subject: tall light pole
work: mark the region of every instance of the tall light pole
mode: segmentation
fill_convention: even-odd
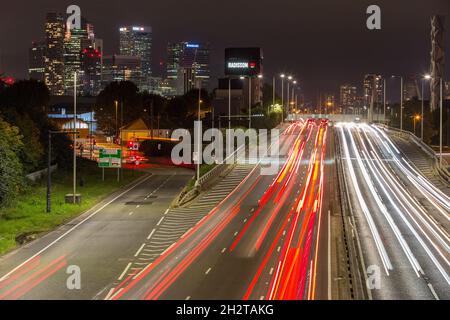
[[[401,96],[400,109],[400,129],[402,132],[403,128],[403,77],[401,77],[401,93],[400,98]]]
[[[272,82],[273,88],[272,92],[273,98],[273,102],[272,106],[275,106],[275,97],[276,87],[276,83],[275,76],[273,76],[273,84]]]
[[[439,162],[439,166],[442,167],[443,154],[443,80],[441,76],[440,81],[440,126],[439,147],[440,151]]]
[[[197,150],[197,159],[196,186],[199,186],[200,172],[200,163],[201,143],[202,139],[201,134],[201,128],[200,123],[201,119],[200,115],[201,111],[201,81],[199,81],[199,87],[198,92],[199,90],[198,99],[198,121],[199,123],[198,128],[198,132],[197,145],[198,143]]]
[[[282,122],[284,122],[284,82],[285,74],[281,74],[280,76],[282,80],[282,84],[281,91],[282,95],[281,95],[282,115]]]
[[[402,132],[403,128],[403,93],[403,87],[404,85],[403,76],[400,76],[392,75],[391,78],[400,78],[401,83],[400,104],[400,129]]]
[[[431,79],[431,75],[427,74],[423,76],[421,83],[421,122],[421,139],[423,142],[424,134],[424,81],[427,80]]]
[[[116,140],[118,137],[118,101],[116,100],[114,101],[115,105],[115,132]]]
[[[252,98],[251,89],[251,79],[249,76],[248,79],[249,92],[248,93],[249,97],[248,112],[249,120],[248,124],[250,130],[251,127],[251,102]]]
[[[387,78],[383,77],[383,113],[384,115],[383,120],[386,125],[386,79]]]
[[[295,105],[295,92],[297,81],[295,80],[293,81],[292,96],[292,100],[291,98],[293,109]]]
[[[228,80],[228,129],[231,130],[231,77],[229,77]],[[220,117],[219,115],[219,119],[220,121]]]
[[[77,171],[76,166],[76,152],[77,134],[76,130],[77,122],[77,74],[75,71],[74,76],[74,125],[73,146],[73,202],[75,205],[76,201],[76,175]]]
[[[290,105],[290,81],[292,80],[292,76],[288,76],[287,89],[287,112],[289,113],[290,109],[289,111]]]

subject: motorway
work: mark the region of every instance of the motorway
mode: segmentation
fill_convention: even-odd
[[[367,271],[370,294],[373,299],[450,299],[450,238],[448,232],[450,228],[450,198],[430,183],[409,163],[382,129],[373,125],[349,123],[339,123],[337,127],[346,182],[351,199],[351,204],[361,245],[361,249]]]
[[[104,295],[105,289],[112,285],[134,254],[138,245],[156,225],[172,202],[193,175],[191,170],[169,167],[149,166],[145,170],[148,174],[125,189],[115,193],[79,217],[43,237],[16,250],[0,258],[0,299],[91,299]],[[70,275],[75,275],[79,271],[81,287],[67,286],[67,282],[72,285],[78,282]]]
[[[329,299],[331,294],[329,243],[329,198],[323,194],[332,194],[324,182],[330,171],[334,169],[332,165],[334,154],[328,143],[331,131],[327,121],[309,121],[292,123],[280,137],[280,170],[274,175],[261,175],[261,164],[257,166],[232,193],[152,263],[108,292],[106,299],[247,299]]]

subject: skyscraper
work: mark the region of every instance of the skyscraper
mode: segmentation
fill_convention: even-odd
[[[152,73],[152,28],[149,26],[124,26],[119,29],[120,33],[120,56],[132,56],[140,58],[141,63],[142,81],[140,86],[142,90],[148,90],[150,86],[150,81]]]
[[[101,74],[102,70],[101,65],[101,53],[96,49],[91,47],[83,49],[81,56],[81,81],[83,95],[94,96],[98,94],[100,90],[101,86]]]
[[[382,103],[383,99],[383,79],[381,75],[373,74],[366,74],[364,78],[363,89],[364,87],[364,95],[366,99],[365,103],[368,108],[371,104],[373,97],[373,101],[374,105],[379,104],[377,103]]]
[[[404,89],[404,97],[405,101],[410,101],[414,99],[418,99],[420,97],[419,84],[417,77],[413,76],[409,76],[405,78]]]
[[[356,86],[355,86],[347,84],[340,86],[340,108],[341,106],[343,112],[345,113],[349,113],[353,112],[354,108],[356,107],[357,95],[357,90]]]
[[[29,68],[28,70],[30,79],[34,79],[40,81],[45,81],[45,58],[46,46],[44,42],[32,42],[32,46],[29,50]]]
[[[191,88],[200,86],[203,88],[207,87],[210,76],[209,59],[209,43],[204,43],[181,42],[169,43],[167,49],[167,76],[175,93],[179,95],[183,94],[191,89]],[[189,81],[186,81],[186,75],[189,75]],[[188,85],[192,87],[190,88],[185,86]]]
[[[64,95],[64,62],[63,58],[64,50],[64,23],[62,15],[54,12],[52,12],[47,14],[45,26],[45,35],[46,39],[45,42],[46,46],[45,59],[45,82],[49,89],[52,95]]]
[[[64,90],[66,95],[73,95],[73,91],[74,85],[73,81],[75,72],[78,74],[78,79],[80,79],[81,63],[81,56],[82,50],[86,49],[89,45],[89,40],[87,31],[82,25],[82,29],[72,29],[66,28],[65,36],[64,41]],[[79,81],[77,87],[81,87],[80,82]]]
[[[141,67],[141,61],[139,57],[133,56],[112,55],[108,55],[103,57],[103,65],[104,63],[102,74],[103,84],[104,86],[111,82],[116,81],[131,81],[139,87],[142,78]]]

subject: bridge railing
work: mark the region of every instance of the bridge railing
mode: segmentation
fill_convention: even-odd
[[[388,130],[394,132],[399,136],[414,143],[433,159],[436,168],[438,172],[446,181],[450,182],[449,163],[444,159],[442,159],[442,165],[439,157],[433,149],[414,134],[409,131],[403,130],[385,125],[379,124],[379,126]]]

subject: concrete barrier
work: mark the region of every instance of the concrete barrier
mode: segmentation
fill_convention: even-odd
[[[26,175],[26,178],[34,182],[35,182],[43,177],[47,175],[47,167],[46,169],[40,170]],[[54,165],[50,167],[50,172],[53,173],[56,169],[57,171],[58,166],[57,164]]]

